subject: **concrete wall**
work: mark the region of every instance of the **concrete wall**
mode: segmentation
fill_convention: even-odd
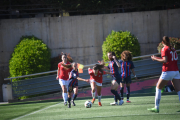
[[[139,42],[141,46],[141,53],[142,55],[154,53],[157,53],[157,45],[161,40],[162,36],[180,37],[180,9],[176,9],[172,10],[155,11],[145,12],[121,13],[117,14],[95,15],[82,16],[62,17],[37,18],[21,19],[16,19],[0,20],[0,73],[0,88],[4,82],[3,79],[4,77],[8,77],[8,62],[10,58],[14,48],[18,43],[21,36],[28,35],[33,35],[43,40],[48,46],[51,49],[52,57],[54,57],[61,53],[61,52],[70,53],[74,60],[81,63],[85,64],[89,64],[94,63],[102,59],[102,47],[103,42],[107,36],[113,30],[119,31],[120,30],[126,30],[131,31],[134,35],[138,37]],[[0,102],[2,97],[0,96]],[[1,94],[1,88],[0,91]]]

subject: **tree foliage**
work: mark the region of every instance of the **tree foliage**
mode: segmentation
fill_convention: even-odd
[[[121,54],[124,50],[128,50],[131,51],[133,56],[139,56],[140,54],[140,47],[137,37],[136,37],[133,35],[128,31],[112,31],[111,34],[108,35],[106,39],[106,41],[104,41],[102,47],[103,55],[103,59],[104,61],[108,61],[108,58],[107,53],[110,52],[115,52],[117,58],[120,59],[121,59]]]
[[[43,43],[43,41],[33,36],[24,36],[26,37],[22,37],[19,44],[17,45],[16,46],[13,53],[11,58],[9,62],[10,77],[15,77],[25,75],[42,72],[51,70],[50,69],[50,58],[51,56],[50,51],[46,44]]]

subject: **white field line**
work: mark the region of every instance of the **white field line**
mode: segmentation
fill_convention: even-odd
[[[54,105],[52,105],[50,106],[39,110],[31,113],[29,114],[24,115],[14,119],[12,120],[17,120],[25,117],[30,115],[35,114],[44,110],[48,109],[62,103],[64,102],[59,102],[61,103],[58,103]]]

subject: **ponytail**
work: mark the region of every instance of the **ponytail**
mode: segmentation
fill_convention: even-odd
[[[94,70],[99,70],[103,75],[103,69],[105,65],[105,62],[103,61],[102,60],[100,64],[95,64],[94,66]]]
[[[169,37],[165,36],[164,35],[162,42],[163,40],[163,43],[169,47],[171,51],[175,51],[174,50],[171,45],[170,42],[170,41]]]

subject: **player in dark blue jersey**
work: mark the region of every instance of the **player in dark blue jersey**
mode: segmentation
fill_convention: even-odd
[[[126,92],[127,96],[127,103],[130,103],[129,99],[130,93],[131,76],[131,70],[133,74],[136,79],[137,80],[138,80],[136,75],[135,74],[134,68],[135,68],[133,63],[132,61],[132,57],[131,52],[126,50],[127,51],[123,51],[121,55],[121,60],[119,62],[121,65],[121,74],[122,82],[121,80],[120,85],[121,89],[120,87],[121,98],[123,99],[123,94],[124,90],[123,92],[124,88],[124,84],[126,84],[126,88],[127,94]]]
[[[78,92],[78,80],[85,81],[85,82],[89,82],[89,80],[83,79],[79,77],[79,75],[77,67],[77,63],[73,63],[70,65],[66,65],[62,64],[63,66],[67,68],[71,68],[72,66],[73,70],[72,70],[69,75],[69,79],[68,92],[68,108],[71,108],[71,103],[72,103],[74,107],[75,105],[74,100],[76,99]],[[73,90],[74,92],[72,102],[71,99],[71,94]]]
[[[115,98],[115,102],[113,104],[111,103],[109,104],[113,105],[122,105],[124,102],[119,95],[117,91],[117,89],[121,81],[122,80],[118,69],[119,69],[120,65],[120,63],[116,60],[115,53],[113,52],[108,52],[108,58],[110,61],[108,66],[104,68],[111,71],[110,72],[112,73],[112,77],[113,81],[112,79],[111,90],[112,94],[114,94]],[[119,100],[119,103],[116,101]]]

